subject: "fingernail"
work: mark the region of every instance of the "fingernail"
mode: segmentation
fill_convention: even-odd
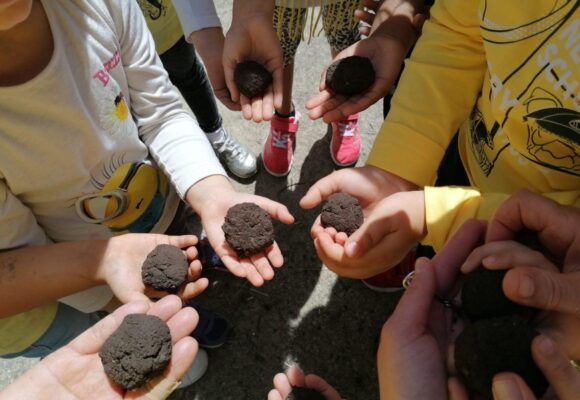
[[[516,400],[521,398],[520,391],[516,382],[512,380],[508,379],[502,379],[500,380],[494,380],[492,387],[493,396],[494,400]]]
[[[529,276],[523,275],[520,279],[518,290],[518,295],[522,298],[529,298],[533,296],[535,288],[534,287],[534,282]]]
[[[350,241],[346,243],[345,247],[345,251],[347,256],[352,257],[356,256],[359,250],[359,247],[356,241]]]
[[[497,258],[494,256],[487,256],[489,257],[485,257],[482,261],[483,265],[486,266],[492,267],[496,265],[497,263]]]
[[[415,265],[415,275],[418,276],[424,274],[424,273],[428,267],[427,263],[425,262],[417,262]]]
[[[553,341],[549,338],[545,336],[541,336],[539,340],[538,347],[542,355],[549,357],[555,354],[555,346]]]

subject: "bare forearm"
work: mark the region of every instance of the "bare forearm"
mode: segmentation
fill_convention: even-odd
[[[101,283],[96,277],[98,268],[106,248],[106,241],[77,241],[40,246],[33,246],[1,252],[0,257],[0,291],[3,299],[0,303],[0,318],[17,314],[65,296],[96,286]]]
[[[275,2],[274,0],[233,0],[233,21],[235,22],[237,18],[242,18],[247,17],[258,14],[270,14],[270,17],[272,17],[274,12]]]

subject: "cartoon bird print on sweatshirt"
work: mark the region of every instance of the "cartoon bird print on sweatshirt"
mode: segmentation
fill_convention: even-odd
[[[508,2],[482,1],[480,16],[483,43],[488,62],[488,75],[481,95],[489,99],[488,103],[480,101],[472,114],[469,128],[472,156],[479,165],[482,174],[489,177],[499,159],[511,158],[520,165],[528,164],[545,174],[555,171],[573,176],[580,176],[580,18],[577,0],[554,0],[550,1],[534,1],[529,11],[521,2]],[[540,8],[543,18],[536,18]],[[483,115],[494,117],[484,119]]]

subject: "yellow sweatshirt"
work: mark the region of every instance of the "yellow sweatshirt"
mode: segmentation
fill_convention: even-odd
[[[377,137],[367,163],[389,171],[425,188],[427,235],[424,241],[439,250],[452,233],[468,218],[489,218],[503,201],[518,188],[525,188],[552,198],[563,204],[580,205],[580,14],[577,0],[537,0],[526,2],[518,0],[438,0],[431,10],[431,19],[425,25],[422,36],[409,61],[393,99],[391,110]],[[451,139],[459,128],[459,153],[473,188],[425,187],[434,183],[438,166]]]

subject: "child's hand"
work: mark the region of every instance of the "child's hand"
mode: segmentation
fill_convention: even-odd
[[[360,279],[370,277],[384,271],[402,259],[412,246],[426,234],[426,228],[424,212],[424,193],[420,191],[396,193],[386,198],[376,205],[371,211],[366,213],[363,225],[347,239],[344,233],[336,233],[333,229],[325,230],[320,224],[319,218],[315,223],[311,232],[314,239],[314,244],[319,256],[326,266],[341,276]]]
[[[145,287],[142,280],[141,267],[149,252],[153,250],[158,244],[168,244],[183,249],[190,264],[186,284],[182,286],[177,294],[182,300],[188,300],[198,295],[208,287],[208,279],[200,278],[201,270],[201,264],[197,257],[197,250],[195,246],[198,241],[195,235],[171,236],[159,234],[125,234],[109,239],[102,258],[96,272],[96,278],[107,283],[117,298],[124,303],[139,300],[148,300],[148,298],[159,298],[168,294],[164,292],[160,292]]]
[[[327,400],[341,400],[340,396],[333,387],[328,384],[325,380],[318,376],[313,374],[305,375],[303,371],[297,367],[291,367],[285,374],[280,373],[275,376],[273,381],[274,387],[268,394],[268,400],[284,400],[292,391],[292,387],[301,387],[315,390],[322,394]]]
[[[245,202],[255,203],[261,207],[272,217],[286,224],[294,223],[294,218],[285,206],[261,196],[236,192],[224,176],[210,176],[194,185],[188,192],[186,196],[187,201],[200,217],[207,236],[211,245],[229,271],[236,276],[247,279],[255,286],[261,286],[265,280],[271,280],[274,275],[274,269],[283,266],[283,257],[276,242],[261,253],[245,259],[240,259],[226,241],[222,227],[227,212],[233,205]]]
[[[326,68],[322,73],[318,94],[308,100],[305,105],[309,111],[308,116],[314,120],[321,118],[327,123],[343,120],[349,116],[363,111],[388,94],[398,75],[406,54],[406,49],[399,41],[392,38],[376,35],[355,43],[339,53],[332,61],[336,61],[351,56],[360,56],[369,58],[375,70],[375,80],[371,87],[362,93],[352,96],[348,96],[336,94],[326,87]]]
[[[182,308],[182,302],[174,296],[169,296],[157,302],[139,301],[122,306],[65,346],[43,359],[0,394],[0,399],[64,399],[75,398],[116,399],[145,399],[158,400],[167,398],[175,388],[193,361],[197,352],[198,346],[196,342],[190,335],[199,318],[193,308],[189,307]],[[168,324],[171,334],[173,348],[170,364],[162,375],[145,384],[142,388],[128,392],[112,383],[105,373],[98,353],[104,342],[119,326],[127,314],[142,313],[159,317]]]
[[[358,199],[365,213],[370,213],[376,204],[392,193],[401,191],[416,190],[417,186],[393,174],[376,167],[370,166],[342,169],[334,172],[316,182],[308,191],[300,201],[300,206],[305,209],[310,209],[315,207],[328,198],[331,194],[342,192],[350,194]]]
[[[283,71],[283,58],[280,44],[272,23],[273,11],[273,3],[256,0],[234,1],[232,24],[225,38],[223,57],[223,64],[226,82],[233,102],[240,102],[244,118],[258,122],[264,120],[269,121],[272,117],[274,109],[282,107]],[[250,99],[240,94],[234,80],[234,71],[237,64],[247,60],[252,60],[261,64],[272,74],[273,83],[263,96]]]

